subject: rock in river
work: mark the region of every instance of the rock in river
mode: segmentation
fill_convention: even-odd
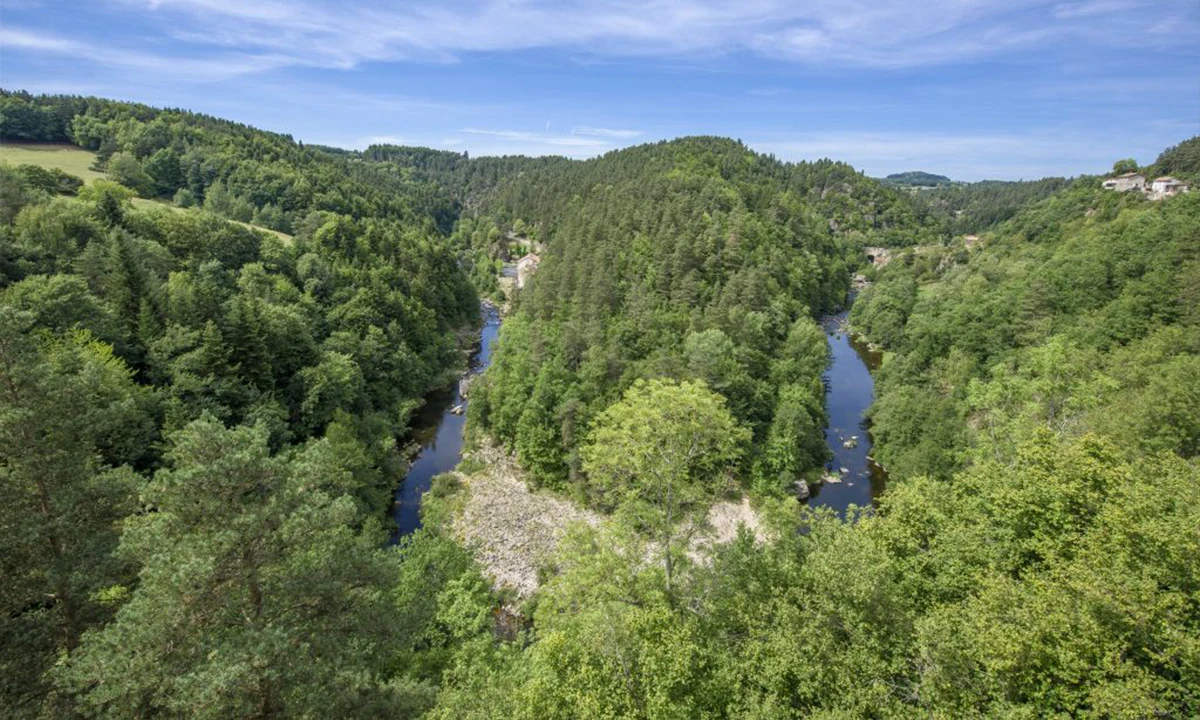
[[[810,489],[807,483],[803,480],[798,480],[795,484],[796,495],[799,500],[806,500],[810,495]]]

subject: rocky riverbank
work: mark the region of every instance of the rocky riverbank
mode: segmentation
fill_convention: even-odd
[[[548,493],[530,490],[515,459],[496,446],[486,444],[469,454],[469,467],[483,468],[470,474],[458,473],[465,495],[450,525],[452,535],[473,554],[498,590],[509,589],[522,598],[528,598],[539,586],[540,571],[549,565],[563,538],[573,525],[581,523],[602,530],[609,521],[605,516]],[[726,500],[714,504],[707,516],[705,526],[693,535],[689,554],[695,562],[706,562],[714,546],[730,542],[737,537],[739,527],[744,525],[761,541],[764,536],[761,520],[747,498],[737,501]]]
[[[508,588],[524,599],[538,588],[539,570],[548,564],[566,532],[575,522],[597,527],[603,522],[601,516],[550,494],[530,492],[514,459],[498,448],[488,445],[470,453],[471,459],[484,465],[482,471],[462,476],[466,496],[461,510],[451,525],[453,536],[473,553],[498,589]]]

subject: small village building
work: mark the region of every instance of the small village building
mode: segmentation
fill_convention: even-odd
[[[1120,192],[1136,190],[1144,191],[1146,187],[1146,179],[1144,175],[1134,172],[1128,172],[1105,180],[1102,184],[1103,188]]]
[[[540,257],[537,254],[531,253],[524,256],[517,261],[517,274],[516,287],[519,289],[524,287],[527,281],[537,269],[541,261]]]
[[[1150,193],[1152,199],[1160,199],[1188,192],[1190,189],[1186,183],[1170,176],[1164,176],[1155,179],[1151,184]]]

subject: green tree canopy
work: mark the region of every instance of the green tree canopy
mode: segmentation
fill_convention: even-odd
[[[677,543],[678,525],[700,519],[709,506],[730,484],[730,471],[737,465],[750,433],[735,421],[721,398],[700,382],[691,381],[680,383],[661,380],[637,381],[619,401],[601,413],[583,453],[583,467],[591,484],[609,507],[614,507],[633,524],[648,531],[658,542],[669,590],[672,582],[674,565],[681,550]]]

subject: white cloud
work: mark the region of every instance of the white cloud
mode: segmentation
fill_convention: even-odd
[[[10,28],[0,28],[0,46],[11,48],[17,48],[55,52],[78,52],[83,49],[83,45],[66,39],[58,38],[37,33]]]
[[[376,135],[363,138],[352,146],[358,149],[362,149],[374,145],[404,145],[405,141],[402,137],[393,135]]]

